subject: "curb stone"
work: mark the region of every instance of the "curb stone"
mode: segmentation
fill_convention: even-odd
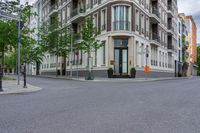
[[[42,88],[38,87],[28,84],[27,83],[28,88],[23,88],[22,86],[18,86],[17,84],[13,82],[5,81],[7,83],[3,89],[5,91],[1,92],[0,91],[0,95],[11,94],[16,94],[27,93],[36,92],[42,90]]]

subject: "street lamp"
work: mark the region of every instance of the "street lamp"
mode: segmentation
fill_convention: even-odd
[[[71,37],[70,50],[70,54],[71,52],[70,57],[70,77],[71,79],[73,75],[72,68],[72,61],[73,47],[73,34],[74,30],[73,32],[72,22],[71,24]]]
[[[20,30],[21,25],[20,18],[21,18],[19,13],[18,24],[18,71],[17,69],[18,73],[18,85],[20,85],[20,54],[21,40],[21,28]]]
[[[0,92],[4,91],[3,90],[2,85],[2,81],[3,73],[1,65],[0,66]]]

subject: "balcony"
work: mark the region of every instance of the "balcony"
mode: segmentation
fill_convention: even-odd
[[[49,15],[51,15],[57,12],[58,12],[58,8],[57,4],[54,4],[50,6],[50,10]]]
[[[102,31],[105,31],[106,29],[106,24],[103,24],[101,28]]]
[[[113,30],[116,31],[130,31],[130,22],[128,21],[114,21],[113,24]]]
[[[175,47],[172,43],[168,43],[168,47],[167,45],[168,50],[170,50],[172,52],[176,51]]]
[[[82,41],[82,37],[81,34],[79,34],[75,33],[74,35],[74,39],[75,43],[80,43]]]
[[[174,33],[174,29],[172,25],[173,24],[168,24],[168,34],[172,35]]]
[[[80,18],[81,18],[85,16],[85,12],[86,12],[85,6],[81,8],[76,8],[72,10],[71,17],[72,21],[76,21],[75,20],[78,22]]]
[[[172,5],[168,5],[168,11],[167,12],[170,17],[172,17],[174,13],[174,9],[173,9]]]
[[[152,7],[151,13],[151,17],[150,15],[152,22],[152,23],[156,24],[154,23],[159,23],[160,21],[160,15],[159,11],[157,7]]]
[[[150,34],[150,43],[155,45],[160,46],[160,42],[161,43],[160,37],[157,33],[153,32],[151,33]]]

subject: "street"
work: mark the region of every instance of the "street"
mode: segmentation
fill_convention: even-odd
[[[21,94],[3,95],[0,96],[0,133],[200,133],[200,78],[194,77],[189,79],[148,82],[140,82],[136,83],[119,81],[117,82],[85,82],[69,80],[41,78],[28,77],[27,82],[33,85],[38,86],[44,89],[38,92]]]

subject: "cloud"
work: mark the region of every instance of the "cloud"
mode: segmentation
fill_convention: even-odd
[[[200,0],[178,0],[178,5],[179,13],[185,13],[187,15],[192,15],[196,23],[198,32],[197,32],[197,42],[200,42],[200,36],[199,37],[198,35],[200,35],[200,4]]]

